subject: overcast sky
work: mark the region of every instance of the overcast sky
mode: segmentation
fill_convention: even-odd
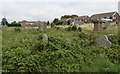
[[[19,21],[23,20],[36,21],[40,20],[41,21],[51,21],[55,18],[60,18],[60,16],[67,15],[75,14],[81,16],[86,15],[91,16],[93,14],[108,12],[118,11],[118,1],[120,0],[0,0],[0,7],[1,13],[0,17],[2,18],[4,15],[4,11],[6,16],[6,17],[9,22],[14,21]]]

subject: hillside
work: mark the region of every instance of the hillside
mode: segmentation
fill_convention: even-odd
[[[117,56],[119,56],[118,52],[119,53],[120,46],[118,40],[119,39],[118,34],[118,26],[116,25],[111,25],[108,29],[103,31],[99,33],[92,32],[91,30],[88,30],[84,28],[82,28],[82,32],[78,31],[68,31],[67,28],[49,28],[48,27],[46,35],[47,34],[49,39],[47,43],[47,40],[46,42],[42,41],[42,36],[44,33],[42,32],[40,32],[36,29],[18,28],[12,27],[14,28],[6,27],[8,28],[3,28],[2,33],[2,53],[3,51],[2,58],[3,56],[2,63],[2,71],[5,72],[118,72],[119,68],[118,61],[120,58]],[[102,35],[107,35],[109,39],[113,44],[113,45],[111,48],[103,47],[100,46],[95,43],[94,44],[94,39],[95,39]],[[114,35],[109,35],[112,34]]]

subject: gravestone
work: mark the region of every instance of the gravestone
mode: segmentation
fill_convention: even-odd
[[[47,29],[46,23],[43,23],[43,32],[46,32],[46,27]]]
[[[38,30],[41,31],[42,31],[42,24],[40,23],[38,23]]]
[[[112,43],[109,41],[107,36],[105,35],[103,36],[101,36],[95,40],[96,43],[101,46],[110,47],[112,46]]]
[[[39,22],[38,25],[38,30],[45,32],[46,32],[47,26],[45,22]]]
[[[93,31],[102,31],[102,23],[100,22],[96,23],[94,23],[94,27]]]
[[[43,40],[48,40],[48,38],[47,34],[43,34]]]

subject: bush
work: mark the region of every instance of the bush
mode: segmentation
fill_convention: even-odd
[[[20,32],[22,30],[19,28],[15,28],[15,32]]]
[[[70,26],[66,29],[69,31],[71,31],[71,27]]]
[[[81,33],[82,29],[81,26],[80,28],[79,26],[78,31],[80,31]]]
[[[51,28],[55,27],[55,23],[51,23]]]
[[[76,31],[77,30],[77,26],[72,26],[71,30],[72,28],[72,31]]]

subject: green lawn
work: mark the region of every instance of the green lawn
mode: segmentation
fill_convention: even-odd
[[[2,33],[2,52],[3,57],[2,62],[2,66],[3,72],[118,72],[119,68],[118,59],[120,59],[118,56],[119,56],[119,52],[120,46],[118,42],[119,37],[118,36],[118,32],[117,26],[113,26],[111,29],[111,25],[108,29],[109,30],[105,30],[99,33],[97,33],[84,29],[83,28],[82,32],[78,31],[67,31],[67,29],[61,28],[48,28],[46,34],[47,34],[49,39],[48,42],[46,42],[42,41],[42,35],[45,33],[37,31],[37,29],[33,29],[19,28],[20,29],[14,28],[3,28]],[[99,46],[94,43],[94,39],[95,39],[101,35],[107,35],[109,39],[113,44],[114,45],[110,48],[104,47]],[[115,34],[110,36],[109,34]],[[114,31],[111,30],[115,29],[114,30]]]

